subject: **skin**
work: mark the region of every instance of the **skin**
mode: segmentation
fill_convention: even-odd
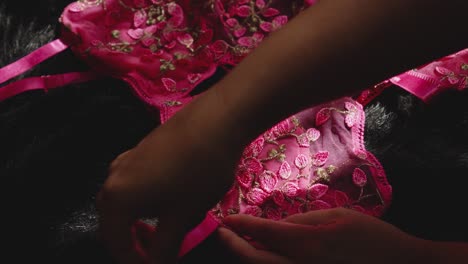
[[[235,233],[225,228],[221,228],[218,232],[220,240],[234,253],[239,257],[240,263],[279,263],[283,264],[294,263],[337,263],[350,264],[357,263],[361,264],[422,263],[430,264],[453,263],[467,263],[468,259],[467,246],[462,243],[438,242],[427,241],[407,234],[395,227],[376,218],[348,209],[337,208],[327,210],[310,212],[291,216],[281,221],[275,221],[244,215],[229,216],[225,219],[225,223],[238,233],[249,237],[261,244],[262,248],[256,248]],[[284,237],[289,238],[286,244]]]
[[[205,213],[221,198],[233,182],[233,172],[244,146],[261,133],[282,119],[310,106],[353,93],[403,71],[465,48],[468,44],[465,19],[468,2],[463,0],[392,0],[323,0],[294,18],[282,29],[274,33],[228,75],[209,90],[187,106],[166,123],[153,131],[131,150],[118,157],[111,165],[109,175],[98,197],[101,237],[115,258],[122,263],[174,263],[183,235],[203,218]],[[158,231],[150,243],[142,244],[133,225],[138,218],[158,216],[160,220]]]

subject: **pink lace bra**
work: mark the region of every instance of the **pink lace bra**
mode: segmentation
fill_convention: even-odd
[[[213,75],[217,68],[234,66],[248,54],[270,33],[281,27],[292,17],[316,1],[312,0],[277,1],[251,0],[168,1],[164,0],[81,0],[70,5],[64,10],[60,20],[64,27],[62,37],[44,46],[15,62],[0,69],[0,83],[4,83],[21,74],[54,55],[70,47],[77,56],[88,63],[91,68],[89,72],[77,72],[28,78],[8,84],[0,88],[0,101],[25,91],[37,89],[51,89],[74,83],[83,82],[103,76],[110,76],[128,81],[137,96],[159,111],[162,124],[192,99],[190,92],[202,82]],[[343,206],[379,217],[391,202],[391,190],[382,167],[376,158],[364,148],[363,138],[365,117],[363,107],[384,89],[392,84],[400,86],[426,102],[440,91],[454,87],[461,90],[468,87],[468,49],[390,79],[362,92],[358,99],[344,98],[305,110],[281,122],[260,136],[246,147],[236,171],[233,186],[225,196],[207,215],[204,221],[187,234],[180,252],[181,256],[187,253],[212,233],[220,224],[226,215],[241,213],[278,220],[290,215],[307,211]]]

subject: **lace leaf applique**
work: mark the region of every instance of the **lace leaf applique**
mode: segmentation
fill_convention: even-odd
[[[191,47],[194,42],[194,40],[193,38],[190,34],[186,33],[183,34],[178,36],[177,39],[178,42],[188,48],[192,48]]]
[[[258,176],[258,181],[260,186],[265,192],[270,193],[273,191],[278,181],[277,177],[275,173],[270,171],[264,171],[263,173]]]
[[[306,168],[309,163],[309,159],[306,155],[302,154],[299,154],[295,159],[295,164],[297,168],[302,169]]]
[[[141,39],[144,35],[144,30],[140,28],[136,28],[138,29],[129,29],[127,32],[127,33],[132,39],[137,40]]]
[[[265,6],[266,5],[264,0],[256,0],[255,3],[256,7],[260,9],[263,9]]]
[[[257,46],[263,39],[264,38],[263,34],[259,33],[255,33],[251,36],[253,37],[242,37],[238,39],[238,44],[244,47],[253,48]]]
[[[244,36],[247,31],[248,30],[244,27],[240,26],[233,31],[234,36],[238,38]],[[246,38],[248,39],[238,40],[238,43],[243,46],[249,46],[254,44],[247,44],[247,41],[252,41],[248,43],[253,43],[253,40],[250,38]]]
[[[247,202],[252,205],[262,205],[266,199],[267,199],[268,195],[265,191],[259,188],[254,188],[250,190],[246,195]]]
[[[251,12],[251,8],[249,6],[243,5],[244,6],[239,6],[237,9],[237,14],[239,17],[243,17],[244,18],[250,16]]]
[[[251,172],[255,174],[257,174],[263,171],[263,165],[258,159],[252,158],[248,158],[250,159],[245,159],[243,163],[246,168]]]
[[[310,144],[309,139],[306,134],[302,134],[296,137],[297,143],[300,145],[298,146],[305,147],[310,147]]]
[[[317,200],[321,198],[321,197],[325,195],[329,188],[328,185],[318,183],[311,186],[308,193],[308,198],[312,200]]]
[[[320,126],[322,125],[330,119],[331,115],[331,109],[327,108],[324,108],[317,112],[316,116],[315,123],[316,126]]]
[[[336,191],[335,194],[335,202],[337,207],[341,207],[349,204],[349,198],[346,193],[345,193],[341,191]]]
[[[314,128],[310,128],[306,131],[306,135],[309,141],[315,142],[316,141],[319,139],[321,134],[320,131]]]
[[[285,179],[285,180],[289,178],[292,172],[291,168],[288,162],[286,161],[284,161],[280,166],[279,170],[278,171],[279,176],[283,179]]]
[[[161,80],[163,84],[167,91],[171,92],[175,92],[176,90],[176,83],[173,79],[169,78],[162,78]]]
[[[367,181],[367,176],[366,174],[363,170],[359,168],[355,168],[352,175],[353,182],[356,186],[360,187],[364,187],[366,185]]]
[[[297,196],[297,195],[299,191],[299,187],[295,183],[291,182],[287,182],[282,188],[282,190],[284,194],[285,195],[292,198]]]
[[[318,152],[312,156],[312,164],[315,166],[320,167],[324,165],[327,161],[329,156],[329,152],[327,151],[320,151]]]
[[[271,194],[272,199],[275,204],[279,206],[283,206],[285,203],[285,198],[283,192],[282,192],[279,190],[274,190]]]
[[[140,28],[141,26],[146,24],[147,18],[147,12],[146,14],[145,10],[139,10],[134,13],[134,15],[133,24],[135,28]]]
[[[246,188],[250,188],[252,185],[253,177],[251,173],[248,170],[244,169],[240,169],[236,174],[236,179],[239,184],[243,187]]]
[[[277,15],[280,14],[279,10],[278,10],[274,8],[268,8],[264,10],[261,14],[265,17],[272,17]]]

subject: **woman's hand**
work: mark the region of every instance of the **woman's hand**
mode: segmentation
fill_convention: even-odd
[[[354,263],[361,264],[426,263],[424,258],[429,253],[422,251],[430,242],[408,235],[397,228],[376,218],[349,209],[338,208],[311,212],[291,216],[281,221],[275,221],[243,215],[228,216],[225,220],[225,224],[230,227],[238,233],[249,237],[262,246],[256,248],[230,230],[224,228],[219,230],[220,239],[245,263],[291,263],[350,264]]]
[[[204,95],[184,108],[165,124],[156,129],[134,148],[115,159],[110,168],[110,173],[98,197],[98,208],[100,215],[100,225],[101,237],[112,253],[121,263],[166,263],[175,262],[181,241],[186,233],[203,219],[206,213],[221,199],[233,182],[233,172],[244,146],[228,130],[227,118],[223,117],[222,107],[217,107],[218,101],[215,93],[211,92]],[[134,225],[137,219],[156,216],[159,220],[155,234],[140,223]]]

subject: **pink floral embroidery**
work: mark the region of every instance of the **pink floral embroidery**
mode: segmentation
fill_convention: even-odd
[[[357,108],[353,103],[349,102],[345,102],[345,108],[348,112],[345,117],[345,123],[348,128],[350,128],[354,126],[357,121],[357,116],[358,118],[357,112]]]
[[[201,78],[202,77],[201,74],[188,74],[187,78],[189,82],[189,83],[193,84],[199,81]]]
[[[237,181],[242,187],[246,188],[250,188],[252,184],[252,180],[253,180],[251,173],[248,170],[242,169],[238,171],[236,177]]]
[[[165,46],[166,49],[173,49],[176,45],[177,43],[174,41],[172,41],[167,44]]]
[[[323,184],[315,184],[310,187],[308,194],[309,199],[314,200],[320,199],[321,197],[325,195],[329,188],[327,185]]]
[[[265,6],[266,5],[264,0],[256,0],[255,4],[257,8],[258,7],[259,9],[263,9]]]
[[[79,2],[75,2],[70,5],[69,10],[70,12],[75,13],[82,12],[84,9],[84,5]]]
[[[329,120],[331,116],[331,110],[328,108],[322,108],[316,115],[316,119],[315,124],[316,126],[320,126]]]
[[[246,28],[242,26],[239,26],[235,28],[233,32],[234,36],[238,38],[244,36],[247,31],[247,29]],[[253,41],[251,38],[248,38],[241,40],[239,44],[243,46],[247,46],[247,47],[251,45],[254,46]],[[248,43],[250,44],[247,44]]]
[[[230,18],[225,21],[225,22],[228,27],[233,28],[237,27],[239,24],[238,20],[234,18]]]
[[[167,91],[171,92],[175,92],[176,90],[176,83],[173,79],[169,78],[162,78],[161,80],[163,84]]]
[[[261,162],[257,159],[251,158],[244,160],[243,164],[249,171],[255,174],[257,174],[263,171],[263,166]]]
[[[335,194],[335,202],[337,207],[341,207],[349,204],[349,198],[346,193],[345,193],[341,191],[336,191]]]
[[[264,35],[260,33],[255,33],[251,36],[253,37],[243,37],[239,38],[238,43],[240,45],[249,48],[253,48],[258,46],[258,44],[260,44],[264,37]]]
[[[332,206],[326,202],[321,200],[316,200],[308,203],[308,206],[310,210],[321,210],[328,209],[332,208]]]
[[[143,10],[139,10],[134,13],[134,26],[135,28],[139,28],[143,25],[146,24],[147,18],[147,13]]]
[[[268,196],[268,195],[266,192],[259,188],[253,188],[248,192],[246,196],[247,200],[248,203],[254,205],[262,205]]]
[[[258,176],[258,181],[260,185],[260,186],[265,192],[270,193],[273,191],[277,183],[277,177],[274,172],[268,171],[264,171],[263,173]]]
[[[177,38],[178,42],[188,48],[190,48],[192,45],[194,41],[193,37],[190,34],[186,33],[182,35],[179,35]]]
[[[247,17],[251,14],[251,10],[249,6],[243,5],[245,6],[241,6],[237,8],[237,15],[240,17]]]
[[[447,80],[450,85],[455,85],[459,84],[460,80],[460,79],[454,72],[447,69],[443,67],[438,66],[436,67],[435,68],[435,72],[445,77],[442,78],[446,80]]]
[[[299,154],[295,159],[295,164],[299,169],[303,169],[306,168],[309,162],[309,158],[305,155],[303,154]]]
[[[286,180],[287,179],[290,177],[291,173],[292,173],[291,168],[288,162],[286,161],[284,161],[280,166],[278,173],[281,178]]]
[[[327,151],[320,151],[318,152],[312,156],[312,164],[315,166],[320,167],[324,165],[327,161],[329,156],[329,152]]]
[[[244,212],[245,214],[250,215],[257,217],[261,217],[262,215],[262,211],[260,207],[256,206],[247,206]]]
[[[361,187],[365,186],[367,182],[367,177],[366,173],[363,170],[359,168],[355,168],[352,176],[353,182],[356,186]]]
[[[280,220],[282,218],[281,215],[280,211],[276,209],[269,207],[268,206],[265,210],[265,214],[268,219],[275,220]]]
[[[271,195],[273,202],[279,206],[283,206],[285,202],[285,198],[282,192],[278,190],[274,190],[271,194]]]
[[[314,142],[318,140],[319,139],[321,134],[320,131],[314,128],[309,128],[306,132],[307,137],[309,140],[310,141]]]
[[[265,17],[272,17],[278,15],[280,13],[279,10],[278,10],[274,8],[268,8],[266,9],[262,12],[262,15]]]
[[[214,42],[208,47],[210,47],[210,51],[214,54],[215,58],[220,58],[224,56],[227,52],[229,47],[227,43],[225,41],[221,40],[218,40]]]
[[[348,128],[350,128],[354,126],[357,120],[357,114],[354,112],[350,112],[346,115],[345,119],[345,123]]]
[[[184,17],[183,11],[182,7],[177,4],[174,2],[170,2],[167,6],[168,13],[172,16],[168,21],[168,23],[174,27],[178,27],[183,23]]]
[[[294,126],[290,120],[291,119],[287,119],[281,122],[272,129],[273,135],[276,137],[278,137],[286,135],[290,133],[293,128],[294,130]]]
[[[136,29],[129,29],[127,32],[128,35],[132,38],[136,40],[137,40],[141,39],[144,35],[144,30],[140,28]]]
[[[272,22],[262,22],[260,25],[260,27],[263,31],[268,32],[272,32],[277,30],[287,23],[288,19],[287,16],[278,16],[274,18]]]
[[[282,188],[284,194],[289,197],[296,197],[298,193],[299,189],[299,188],[296,184],[291,182],[287,182]]]
[[[308,138],[306,134],[302,134],[298,136],[297,135],[296,139],[299,145],[299,146],[304,147],[310,147],[309,139]]]
[[[262,137],[259,137],[254,141],[245,149],[244,154],[245,157],[256,157],[260,154],[263,149],[265,141],[266,140]]]
[[[352,112],[358,111],[357,110],[356,104],[355,106],[353,103],[349,102],[345,102],[345,109]]]

